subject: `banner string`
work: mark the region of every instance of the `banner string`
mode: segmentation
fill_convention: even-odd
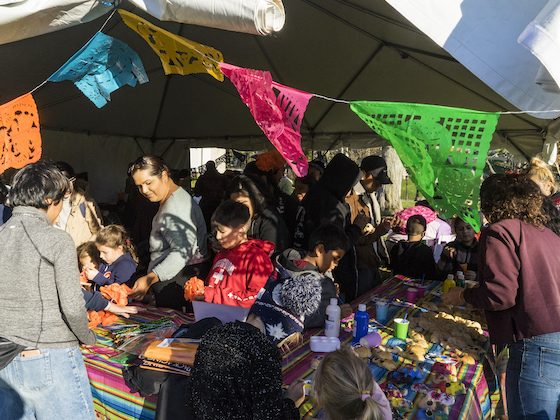
[[[550,110],[535,110],[513,111],[498,111],[494,113],[502,115],[536,114],[553,113],[560,113],[560,109],[552,109]],[[309,93],[315,97],[331,102],[337,103],[350,104],[352,101],[336,98],[326,96],[310,92]],[[110,20],[114,15],[117,12],[117,8],[114,8],[107,19],[103,23],[100,28],[84,45],[86,45],[100,32],[104,29]],[[209,60],[215,63],[219,64],[222,63],[218,61],[197,50],[196,48],[192,48],[192,50],[205,57]],[[48,78],[29,92],[32,94],[46,84],[51,76]],[[482,113],[493,111],[478,111]],[[59,67],[53,74],[60,69]]]
[[[94,35],[84,44],[84,46],[88,44],[96,35],[104,29],[112,17],[113,17],[117,10],[115,7],[107,19],[104,22],[98,31],[96,31]],[[29,94],[33,93],[39,89],[47,83],[52,75],[59,71],[62,66],[61,66],[54,72],[45,80],[37,86],[30,91]],[[82,47],[80,49],[84,47],[82,45]]]

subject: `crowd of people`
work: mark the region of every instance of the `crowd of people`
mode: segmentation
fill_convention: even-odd
[[[220,174],[211,161],[191,192],[181,186],[160,157],[144,156],[129,165],[128,176],[135,189],[130,189],[123,225],[105,223],[100,211],[69,164],[41,161],[19,170],[12,181],[2,208],[4,223],[0,228],[0,267],[4,275],[0,285],[0,418],[94,418],[92,396],[78,344],[93,344],[96,338],[89,329],[86,310],[107,311],[127,317],[139,311],[136,306],[111,303],[99,291],[102,286],[122,283],[131,287],[130,299],[166,308],[191,310],[186,291],[190,281],[203,279],[203,290],[190,299],[250,309],[247,322],[214,326],[203,335],[186,392],[185,417],[200,419],[235,418],[299,419],[297,407],[304,395],[301,382],[282,390],[279,350],[297,339],[305,329],[324,326],[327,307],[333,298],[341,305],[342,318],[353,313],[349,303],[383,282],[380,269],[418,279],[440,280],[460,270],[476,288],[452,288],[442,299],[451,306],[469,304],[486,312],[491,342],[500,350],[509,348],[509,360],[505,374],[509,418],[554,418],[560,395],[560,258],[552,251],[560,244],[555,177],[547,166],[535,159],[527,172],[489,176],[481,186],[480,199],[485,226],[480,234],[461,218],[446,220],[424,200],[393,215],[384,215],[378,200],[384,185],[392,183],[383,157],[367,155],[359,164],[339,153],[326,164],[312,160],[308,175],[293,182],[285,177],[285,162],[277,152],[264,152],[241,173]],[[314,377],[314,397],[329,419],[391,419],[391,407],[367,367],[348,347],[325,356]]]

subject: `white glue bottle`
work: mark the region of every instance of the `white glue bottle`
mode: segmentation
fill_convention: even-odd
[[[326,337],[338,337],[340,330],[340,324],[341,310],[338,304],[337,298],[331,298],[329,304],[326,309],[325,329],[324,333]]]

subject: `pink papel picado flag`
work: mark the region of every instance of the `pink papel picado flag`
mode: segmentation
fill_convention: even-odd
[[[248,107],[257,124],[280,153],[298,177],[306,176],[308,169],[308,161],[302,149],[300,129],[304,114],[312,94],[294,89],[277,83],[273,81],[270,72],[237,67],[227,63],[220,63],[221,71],[227,76],[237,89],[242,100]]]

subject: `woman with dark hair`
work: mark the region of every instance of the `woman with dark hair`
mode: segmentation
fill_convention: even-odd
[[[68,234],[51,226],[62,210],[63,200],[71,191],[71,185],[65,176],[52,164],[41,161],[23,168],[15,175],[8,198],[14,214],[0,229],[0,328],[0,419],[30,418],[93,419],[94,415],[91,389],[78,343],[95,344],[95,337],[89,328],[79,281],[79,274],[74,243]],[[14,407],[14,390],[23,402],[23,407]]]
[[[153,156],[143,156],[133,163],[128,172],[142,195],[152,202],[160,202],[159,209],[153,220],[149,242],[150,246],[150,261],[147,275],[139,278],[134,285],[132,298],[142,299],[151,287],[158,306],[180,309],[186,304],[183,295],[183,287],[186,280],[195,275],[204,277],[208,268],[206,246],[206,223],[199,207],[188,193],[173,181],[168,167],[161,158]]]
[[[275,243],[275,253],[280,253],[289,247],[290,243],[288,229],[283,219],[273,208],[269,207],[265,197],[252,179],[244,175],[240,175],[232,180],[226,191],[226,197],[232,200],[243,204],[248,207],[251,217],[251,224],[248,232],[248,236],[253,239],[266,240]]]
[[[471,289],[453,288],[443,298],[444,302],[457,305],[468,303],[485,311],[491,340],[496,345],[509,345],[510,357],[506,372],[506,390],[509,419],[542,418],[551,419],[555,418],[560,396],[560,285],[560,254],[555,250],[560,249],[560,238],[546,227],[549,218],[542,210],[543,196],[537,185],[526,177],[498,174],[490,177],[482,184],[480,194],[481,210],[490,224],[482,231],[480,242],[479,287]]]

